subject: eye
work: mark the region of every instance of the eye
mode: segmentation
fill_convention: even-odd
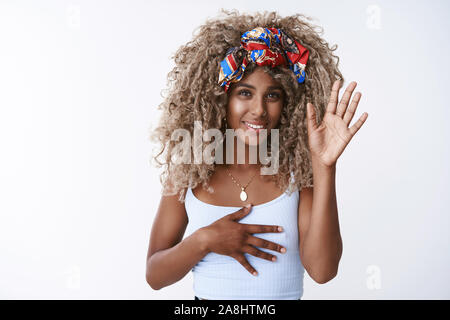
[[[273,93],[269,93],[268,96],[270,98],[277,99],[281,97],[281,94],[277,92],[271,92]]]
[[[246,90],[242,90],[238,92],[238,96],[239,95],[247,96],[251,94],[250,91]]]

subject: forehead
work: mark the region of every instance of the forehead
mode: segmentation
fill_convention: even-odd
[[[271,74],[266,73],[262,67],[258,66],[253,71],[246,73],[241,81],[247,83],[254,82],[258,82],[262,81],[267,82],[276,83],[276,80],[272,78]]]
[[[270,75],[271,74],[266,73],[262,67],[259,66],[252,71],[245,74],[243,78],[239,81],[232,84],[230,89],[238,88],[243,86],[251,88],[272,89],[282,89],[281,84]]]

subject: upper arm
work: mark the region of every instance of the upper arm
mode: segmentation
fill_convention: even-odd
[[[182,240],[185,231],[188,223],[187,215],[184,204],[178,200],[178,194],[171,196],[162,196],[159,205],[152,227],[147,257],[147,261],[155,252],[173,247]]]
[[[303,240],[306,234],[309,227],[312,210],[313,196],[313,187],[307,187],[301,189],[300,194],[300,198],[298,212],[298,220],[299,240],[300,258],[303,262]]]

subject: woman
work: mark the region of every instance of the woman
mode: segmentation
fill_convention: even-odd
[[[163,193],[152,228],[147,259],[147,281],[153,289],[159,289],[181,280],[191,269],[194,274],[194,290],[197,299],[300,299],[303,294],[304,269],[317,283],[325,283],[336,276],[342,252],[342,242],[339,227],[335,186],[336,161],[367,118],[367,112],[349,127],[361,96],[358,92],[349,102],[357,83],[351,82],[339,103],[338,98],[342,80],[333,51],[301,14],[281,18],[276,12],[248,15],[225,11],[225,16],[207,21],[191,41],[176,52],[174,69],[168,74],[171,84],[168,95],[162,105],[163,115],[154,136],[163,146],[156,158],[165,168],[161,176]],[[198,155],[207,154],[208,146],[189,143],[189,138],[195,135],[195,123],[199,123],[203,131],[219,129],[222,135],[215,135],[214,161],[199,161]],[[183,148],[190,147],[187,159],[195,161],[173,161],[173,154],[179,151],[180,141],[175,141],[173,133],[180,129],[189,132],[183,138]],[[270,164],[262,157],[265,145],[269,149]],[[238,153],[239,144],[244,146],[245,153]],[[165,151],[164,160],[158,159]]]

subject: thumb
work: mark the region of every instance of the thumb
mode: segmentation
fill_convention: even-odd
[[[308,131],[315,130],[317,127],[316,118],[316,114],[315,109],[313,104],[309,103],[307,103],[307,121]]]
[[[235,212],[230,215],[229,216],[231,220],[235,221],[239,220],[243,218],[249,213],[250,213],[252,205],[250,204],[248,204],[239,210]]]

